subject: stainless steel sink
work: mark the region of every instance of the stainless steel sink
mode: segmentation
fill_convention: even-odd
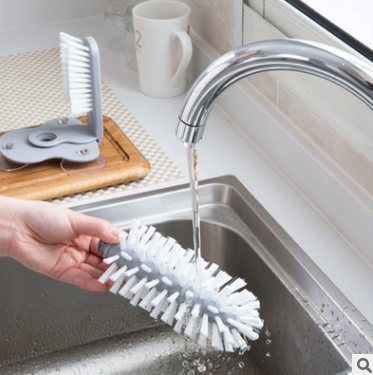
[[[213,352],[201,353],[192,342],[174,333],[171,328],[151,319],[142,309],[132,307],[127,300],[113,294],[87,292],[32,272],[9,258],[0,258],[0,374],[149,374],[153,375],[234,374],[277,375],[281,374],[324,375],[346,374],[351,370],[351,353],[373,353],[372,327],[235,178],[228,176],[200,183],[200,198],[202,222],[202,251],[204,259],[213,261],[229,273],[244,278],[261,302],[261,315],[266,323],[259,340],[252,343],[250,351],[232,354]],[[119,227],[128,228],[134,219],[139,219],[145,224],[155,225],[163,234],[173,236],[185,247],[192,247],[192,230],[190,218],[190,192],[187,185],[121,199],[112,199],[97,203],[79,206],[77,210],[87,214],[108,219]]]

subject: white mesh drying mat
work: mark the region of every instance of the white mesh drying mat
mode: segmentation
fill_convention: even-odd
[[[55,117],[70,115],[70,105],[63,100],[60,67],[59,48],[45,50],[0,57],[0,132],[40,124]],[[67,204],[86,199],[123,191],[131,190],[185,177],[182,172],[149,135],[128,109],[124,106],[107,85],[103,81],[102,86],[102,93],[103,113],[113,119],[151,164],[151,172],[143,179],[51,200],[56,203]]]

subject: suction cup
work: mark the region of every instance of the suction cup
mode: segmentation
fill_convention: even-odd
[[[19,170],[29,165],[30,164],[23,164],[14,162],[5,158],[0,152],[0,171],[14,171]]]
[[[62,170],[71,175],[88,175],[96,173],[102,171],[106,167],[107,163],[106,158],[102,156],[98,156],[95,160],[86,163],[82,163],[72,162],[65,159],[61,161],[60,166]]]

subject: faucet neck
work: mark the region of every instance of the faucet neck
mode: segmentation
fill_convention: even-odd
[[[213,107],[220,94],[237,81],[250,75],[262,72],[280,70],[286,70],[306,73],[326,79],[344,88],[359,98],[373,110],[373,67],[353,56],[337,49],[311,42],[297,40],[283,39],[279,40],[272,40],[254,43],[238,48],[224,55],[211,64],[197,79],[187,94],[180,116],[176,132],[179,139],[188,143],[196,143],[202,138],[204,126]]]

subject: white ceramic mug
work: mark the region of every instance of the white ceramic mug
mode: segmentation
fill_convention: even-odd
[[[145,94],[153,97],[164,98],[176,96],[182,94],[186,89],[186,71],[192,56],[192,43],[188,33],[189,27],[190,7],[186,4],[181,2],[170,0],[157,0],[144,2],[137,5],[133,8],[133,17],[138,71],[141,91]]]

